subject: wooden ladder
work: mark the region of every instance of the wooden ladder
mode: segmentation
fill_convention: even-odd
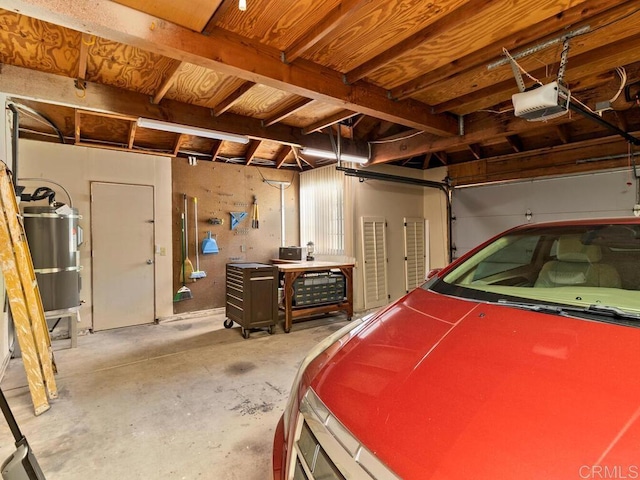
[[[35,414],[39,415],[49,409],[48,398],[53,399],[58,395],[54,374],[56,370],[47,323],[29,249],[19,211],[10,173],[3,162],[0,166],[0,204],[2,212],[0,214],[0,266],[4,279],[14,324],[27,376],[28,384],[35,410]]]

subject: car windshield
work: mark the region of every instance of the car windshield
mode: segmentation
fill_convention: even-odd
[[[447,294],[467,298],[501,302],[522,302],[537,304],[541,303],[577,307],[595,307],[634,314],[640,314],[640,224],[620,224],[531,227],[506,234],[496,239],[458,265],[438,281],[428,282],[424,287]]]

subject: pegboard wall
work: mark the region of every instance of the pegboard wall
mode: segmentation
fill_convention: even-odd
[[[175,158],[172,162],[172,206],[173,272],[174,294],[181,285],[182,260],[181,255],[181,214],[184,209],[183,193],[187,195],[188,258],[197,271],[195,248],[198,243],[200,270],[206,272],[206,277],[195,280],[187,279],[187,286],[191,291],[194,298],[174,303],[174,314],[223,307],[225,303],[225,267],[228,262],[254,262],[269,263],[270,259],[277,258],[281,237],[280,187],[266,184],[264,179],[281,182],[290,182],[290,186],[285,187],[285,235],[286,245],[299,245],[299,175],[296,171],[200,161],[190,166],[187,159]],[[202,244],[208,233],[215,239],[219,249],[218,253],[202,254]],[[252,228],[253,196],[257,196],[259,227]],[[236,228],[232,230],[231,213],[246,212],[246,216],[238,222]],[[198,215],[198,238],[196,243],[194,214],[194,197],[197,197]],[[215,219],[223,220],[219,225]]]

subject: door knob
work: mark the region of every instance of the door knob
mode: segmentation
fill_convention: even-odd
[[[153,260],[149,259],[147,259],[146,263],[149,265],[153,264]]]

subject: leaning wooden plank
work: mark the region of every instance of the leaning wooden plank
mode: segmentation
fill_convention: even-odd
[[[43,374],[29,317],[28,311],[15,257],[12,249],[7,220],[7,212],[3,205],[0,214],[0,266],[1,266],[16,332],[27,376],[28,384],[35,410],[37,416],[50,408],[46,393]]]
[[[13,187],[7,169],[3,168],[0,172],[0,200],[7,213],[12,212],[6,216],[13,249],[26,301],[31,326],[34,336],[36,347],[44,375],[45,385],[51,398],[57,398],[57,388],[54,376],[55,366],[49,333],[31,257],[23,225],[19,220],[18,207]]]

